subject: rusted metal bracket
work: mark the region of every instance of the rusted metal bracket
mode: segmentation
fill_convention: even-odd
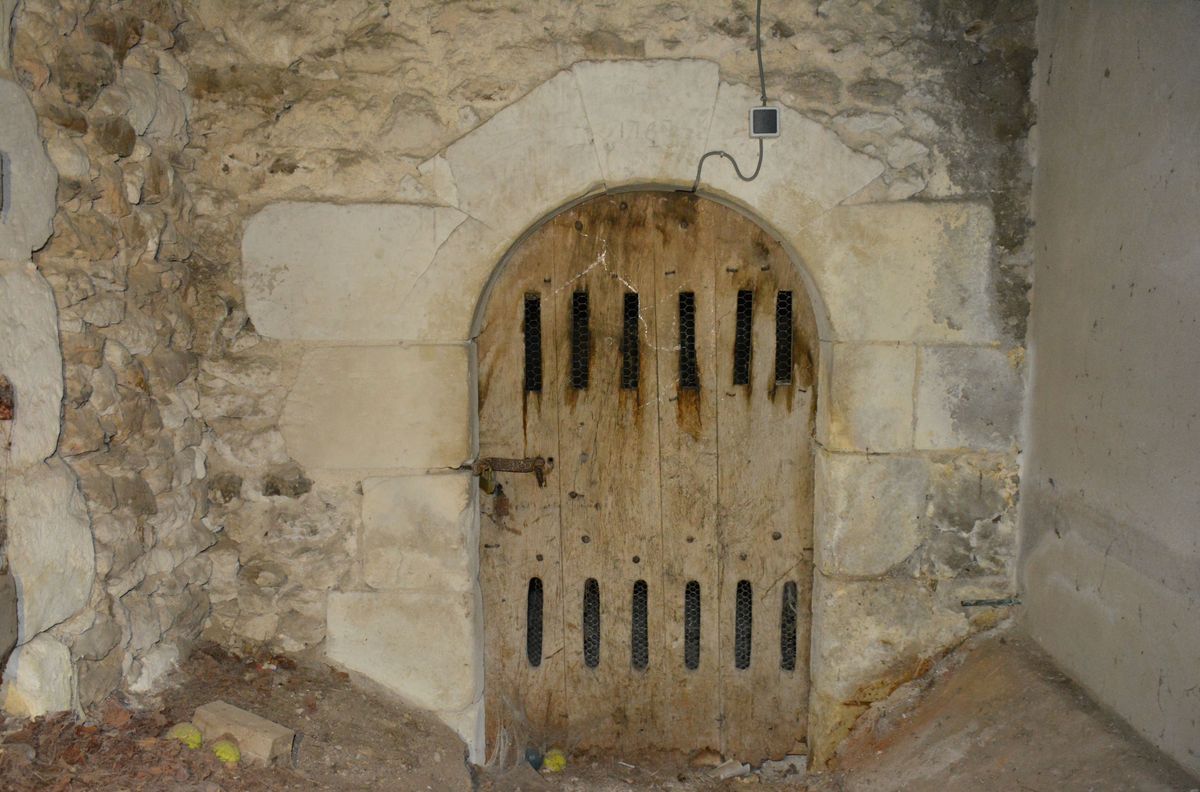
[[[533,473],[537,480],[539,487],[546,487],[546,475],[553,469],[553,463],[543,457],[512,458],[488,457],[477,460],[472,466],[472,472],[480,478],[480,487],[486,493],[491,494],[495,492],[498,486],[495,477],[495,472]]]
[[[1018,605],[1022,604],[1018,596],[1002,598],[962,600],[959,604],[963,607],[1004,607]]]

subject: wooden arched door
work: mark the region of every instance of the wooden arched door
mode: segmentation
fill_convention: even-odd
[[[749,761],[803,750],[806,737],[812,552],[812,428],[815,333],[811,307],[801,281],[782,246],[748,218],[723,205],[681,192],[605,194],[564,211],[540,227],[515,250],[490,294],[479,339],[480,457],[552,459],[543,487],[533,474],[500,472],[485,477],[492,494],[481,493],[481,582],[484,599],[487,730],[489,745],[559,744],[575,750],[688,751],[708,747]]]

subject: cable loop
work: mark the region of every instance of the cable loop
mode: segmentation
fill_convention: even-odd
[[[704,163],[710,156],[719,156],[730,161],[738,178],[744,182],[750,182],[757,178],[762,168],[764,156],[764,140],[760,137],[758,141],[759,147],[757,164],[750,176],[744,176],[735,158],[725,150],[712,150],[703,154],[698,164],[695,179],[691,188],[690,192],[695,193],[699,186]],[[760,84],[760,97],[762,105],[766,105],[768,100],[765,85],[765,74],[762,53],[761,22],[761,14],[762,0],[757,0],[756,5],[755,23],[756,37],[756,52]]]

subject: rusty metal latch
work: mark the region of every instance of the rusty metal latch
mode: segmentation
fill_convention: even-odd
[[[494,493],[498,487],[495,476],[495,472],[533,473],[537,480],[539,487],[546,487],[546,476],[553,468],[552,462],[548,461],[542,456],[522,458],[510,458],[488,457],[477,460],[472,466],[472,472],[480,478],[480,487],[485,493],[490,494]]]

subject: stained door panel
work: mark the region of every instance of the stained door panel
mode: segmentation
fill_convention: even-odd
[[[717,269],[718,425],[718,493],[722,539],[721,614],[737,640],[723,642],[722,677],[726,753],[752,760],[803,751],[806,734],[808,684],[807,663],[790,672],[782,669],[782,596],[788,581],[797,584],[797,609],[809,613],[808,588],[811,572],[811,392],[792,369],[777,371],[777,360],[797,366],[796,343],[796,315],[781,328],[776,316],[780,292],[793,293],[800,286],[783,249],[759,229],[721,227],[714,246],[726,259]],[[808,639],[807,618],[797,625],[797,654]],[[777,342],[783,340],[792,354],[777,355]]]
[[[579,294],[587,294],[589,362],[585,388],[579,380],[560,385],[560,470],[557,477],[562,497],[564,596],[566,635],[569,743],[580,749],[637,749],[656,746],[662,649],[661,524],[658,478],[657,377],[653,366],[642,362],[640,348],[651,347],[655,308],[652,299],[654,279],[653,263],[640,248],[640,239],[621,230],[643,224],[645,208],[612,198],[593,201],[588,212],[570,213],[551,221],[558,248],[554,264],[558,280],[566,286],[555,299],[560,323],[579,322]],[[627,295],[638,294],[638,388],[622,387],[628,365],[623,349]],[[599,583],[599,660],[592,666],[584,655],[584,599],[587,580]],[[633,663],[633,594],[638,581],[645,581],[647,596],[647,667],[639,670]],[[561,356],[579,343],[568,335],[559,338]]]
[[[564,680],[559,494],[556,488],[540,488],[532,474],[502,476],[501,489],[495,495],[480,494],[481,586],[487,597],[485,605],[485,698],[488,745],[495,746],[502,731],[509,743],[520,745],[561,733],[566,727]],[[558,453],[558,392],[561,369],[552,339],[560,334],[550,297],[557,287],[552,271],[518,264],[494,288],[481,334],[488,342],[479,348],[480,456],[515,457],[536,456],[555,457]],[[541,649],[537,665],[530,661],[530,581],[537,579],[541,594],[540,622],[533,625]],[[534,239],[521,254],[534,262],[546,254],[547,239]]]
[[[661,194],[654,203],[654,232],[647,252],[656,262],[657,290],[660,453],[666,606],[668,676],[664,695],[673,716],[662,720],[663,747],[720,748],[720,713],[718,595],[717,466],[715,325],[713,318],[714,275],[710,228],[700,202]],[[686,327],[689,303],[691,327]]]

